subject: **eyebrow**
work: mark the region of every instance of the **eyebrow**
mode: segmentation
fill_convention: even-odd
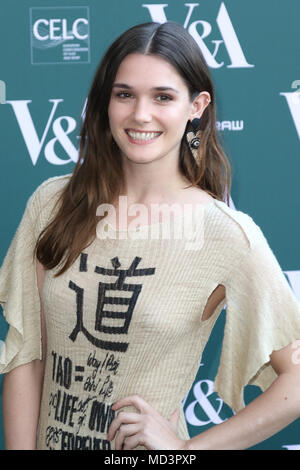
[[[161,91],[166,91],[170,90],[175,92],[178,93],[179,93],[179,91],[171,87],[167,86],[160,86],[158,87],[154,87],[150,90]],[[129,90],[133,88],[127,84],[123,83],[115,83],[114,82],[113,87],[127,89]]]

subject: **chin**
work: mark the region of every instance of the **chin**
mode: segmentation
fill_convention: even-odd
[[[149,163],[153,161],[157,160],[161,158],[160,154],[155,156],[154,157],[153,152],[154,151],[144,152],[140,150],[135,153],[122,151],[122,155],[125,159],[135,163]]]
[[[142,156],[137,157],[133,157],[127,156],[126,159],[133,163],[142,164],[150,163],[156,160],[157,160],[157,158],[149,157],[150,158],[144,157],[140,157]]]

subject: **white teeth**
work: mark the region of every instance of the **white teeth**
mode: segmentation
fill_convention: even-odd
[[[130,137],[131,137],[137,140],[150,140],[156,137],[162,133],[159,132],[151,132],[147,133],[143,132],[141,133],[139,132],[127,131]]]

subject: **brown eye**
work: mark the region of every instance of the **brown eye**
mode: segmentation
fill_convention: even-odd
[[[158,101],[165,102],[171,101],[172,99],[173,98],[168,95],[158,95]]]
[[[120,92],[116,94],[116,96],[122,99],[125,99],[130,97],[131,95],[127,92]]]

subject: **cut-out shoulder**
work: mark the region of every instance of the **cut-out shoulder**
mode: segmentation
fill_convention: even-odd
[[[42,264],[36,259],[37,278],[37,280],[39,291],[40,297],[42,300],[42,290],[45,274],[45,270]]]
[[[211,294],[207,302],[202,315],[202,321],[208,320],[212,315],[217,307],[224,299],[225,302],[225,297],[226,291],[224,286],[220,284],[214,289],[214,290]]]
[[[42,295],[43,287],[45,276],[45,270],[42,264],[36,259],[37,284],[39,292],[41,308],[41,321],[42,343],[42,360],[44,361],[46,357],[47,343],[46,325],[45,316],[42,300]]]

